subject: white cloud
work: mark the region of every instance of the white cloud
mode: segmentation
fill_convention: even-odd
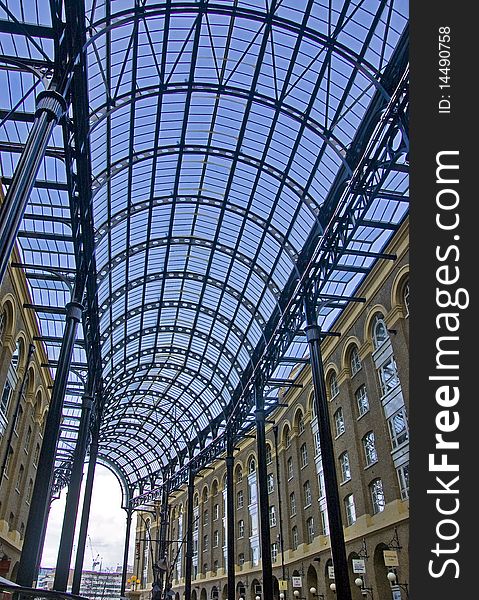
[[[124,544],[126,528],[126,512],[121,508],[122,498],[120,486],[114,475],[105,467],[97,464],[94,482],[88,533],[91,540],[91,548],[87,538],[84,562],[84,569],[91,569],[93,560],[98,554],[103,568],[111,568],[116,569],[116,565],[122,565]],[[66,490],[63,490],[60,500],[55,500],[52,504],[41,565],[45,567],[54,567],[56,563],[65,506]],[[129,564],[132,564],[134,542],[135,518],[133,518],[130,542]],[[83,491],[82,493],[77,524],[78,529],[81,516],[81,509],[83,502]],[[75,550],[72,559],[72,567],[75,560]]]

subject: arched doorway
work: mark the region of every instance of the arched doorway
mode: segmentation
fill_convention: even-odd
[[[223,586],[222,595],[222,600],[227,600],[228,596],[228,589],[227,584]]]
[[[237,585],[236,588],[236,595],[238,599],[241,598],[243,598],[243,600],[246,600],[246,587],[244,583],[240,581]]]
[[[327,560],[325,567],[324,574],[325,600],[335,600],[336,596],[335,592],[331,589],[330,585],[334,583],[334,579],[330,577],[329,572],[329,568],[333,566],[332,560],[331,558]]]
[[[386,600],[390,600],[392,597],[391,587],[387,577],[388,570],[385,565],[383,551],[390,549],[385,543],[381,543],[376,546],[374,553],[374,574],[376,586],[379,598]]]
[[[310,565],[307,570],[306,583],[306,591],[303,595],[307,598],[313,600],[314,596],[308,591],[312,588],[315,588],[318,594],[319,593],[318,586],[318,578],[316,570],[313,565]]]
[[[367,585],[366,574],[353,573],[353,561],[361,558],[356,552],[351,552],[348,558],[348,573],[351,586],[351,590],[352,600],[362,600],[363,598],[360,587],[354,584],[356,578],[362,578],[366,587]]]
[[[262,587],[258,579],[253,579],[250,589],[250,600],[255,600],[258,595],[262,600],[263,600],[262,595]]]
[[[275,600],[279,600],[279,582],[278,580],[274,575],[272,579],[273,585],[273,599]]]
[[[200,596],[200,600],[207,600],[207,592],[205,588],[204,587],[201,591]]]

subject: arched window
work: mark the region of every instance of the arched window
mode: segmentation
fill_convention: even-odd
[[[286,425],[283,430],[283,441],[285,448],[289,448],[291,445],[291,440],[290,429],[288,425]]]
[[[197,507],[199,506],[199,496],[197,492],[194,497],[194,506]]]
[[[266,462],[268,465],[272,463],[272,449],[270,444],[266,444],[266,448],[265,452],[266,456]]]
[[[212,488],[212,496],[216,496],[218,493],[218,483],[216,479],[213,481]]]
[[[374,348],[377,349],[388,339],[388,334],[386,326],[382,315],[378,313],[375,317],[373,321],[372,332]]]
[[[243,479],[243,475],[241,466],[239,464],[236,468],[236,475],[235,480],[236,484],[237,484],[241,483]]]
[[[329,377],[329,385],[330,399],[332,399],[339,394],[339,388],[337,380],[336,372],[332,372],[330,376]]]
[[[350,355],[350,365],[351,375],[355,375],[361,368],[361,362],[358,349],[357,346],[354,345],[351,350]]]
[[[204,487],[202,494],[202,500],[203,502],[207,502],[208,498],[208,491],[207,487]]]
[[[17,341],[16,345],[15,350],[12,356],[11,363],[15,370],[17,370],[22,363],[23,359],[23,355],[24,345],[23,341],[20,337]]]
[[[299,435],[303,434],[305,430],[304,419],[303,415],[301,411],[298,411],[296,415],[296,426],[298,434]]]
[[[251,474],[255,473],[256,465],[254,457],[251,457],[248,463],[248,473]]]

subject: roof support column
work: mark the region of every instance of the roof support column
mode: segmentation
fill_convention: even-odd
[[[84,394],[82,401],[82,411],[77,440],[72,467],[65,508],[61,535],[57,559],[53,589],[56,591],[66,591],[68,583],[69,571],[74,539],[75,530],[80,494],[81,484],[83,476],[83,469],[88,441],[90,419],[93,402],[93,397],[88,394]]]
[[[226,526],[227,548],[227,595],[228,600],[235,600],[235,516],[234,493],[234,446],[231,431],[227,431],[227,438],[226,473]]]
[[[26,529],[22,553],[16,582],[25,587],[32,587],[33,583],[36,578],[43,545],[44,533],[47,521],[53,481],[55,457],[65,394],[75,338],[78,324],[81,318],[83,307],[79,302],[73,301],[66,305],[67,311],[66,322],[50,404],[44,433],[44,437],[39,458],[37,472]]]
[[[129,546],[131,531],[132,518],[133,514],[133,509],[129,505],[126,509],[126,525],[125,540],[123,560],[122,573],[121,584],[120,597],[125,597],[125,592],[127,577],[128,566]]]
[[[261,538],[262,583],[262,596],[263,600],[267,600],[273,597],[272,561],[271,554],[271,543],[267,481],[266,443],[264,401],[263,392],[259,385],[255,384],[255,403],[256,433],[258,464],[259,515]]]
[[[310,358],[313,382],[315,410],[318,417],[318,425],[324,474],[326,499],[327,503],[332,557],[334,568],[337,600],[352,600],[349,578],[339,493],[334,454],[333,440],[331,431],[327,401],[325,380],[321,349],[321,329],[317,324],[315,306],[306,298],[305,303],[306,326],[305,330],[310,352]]]
[[[191,600],[192,574],[193,544],[193,510],[194,488],[194,481],[196,472],[194,468],[190,466],[189,469],[189,473],[187,493],[187,522],[186,541],[185,564],[185,589],[184,596],[185,600]]]
[[[82,571],[84,560],[91,503],[94,477],[98,452],[98,428],[95,427],[89,449],[89,461],[85,489],[80,528],[77,544],[76,558],[72,584],[72,594],[79,595],[80,591]]]
[[[45,155],[48,142],[55,126],[67,109],[66,101],[62,94],[54,90],[47,90],[40,93],[36,99],[36,108],[35,119],[23,152],[14,173],[12,181],[8,189],[4,202],[0,208],[0,284],[3,279],[24,213],[41,163]]]
[[[283,528],[282,505],[282,492],[280,470],[279,455],[278,432],[278,426],[274,424],[273,428],[275,448],[276,483],[277,487],[279,528],[279,538],[281,557],[282,579],[286,581],[286,575],[284,557],[284,537]]]
[[[165,582],[165,575],[167,571],[167,559],[169,512],[169,482],[165,481],[163,485],[162,492],[160,512],[160,523],[158,545],[157,565],[153,567],[154,576],[152,598],[154,600],[161,598]]]

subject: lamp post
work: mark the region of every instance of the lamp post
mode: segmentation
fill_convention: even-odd
[[[354,581],[355,585],[360,589],[363,596],[367,596],[369,593],[372,599],[373,597],[373,591],[371,587],[368,587],[364,585],[364,581],[361,577],[357,577]]]
[[[396,586],[400,588],[400,589],[404,589],[406,593],[406,597],[409,598],[408,585],[407,583],[401,583],[397,581],[397,576],[395,572],[396,571],[390,570],[387,574],[387,578],[389,581],[391,585],[391,587]]]

